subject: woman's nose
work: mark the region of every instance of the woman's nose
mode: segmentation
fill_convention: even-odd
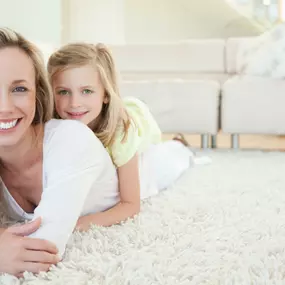
[[[1,113],[6,112],[10,112],[14,109],[14,105],[12,96],[9,93],[5,88],[1,88],[0,91],[0,111]]]

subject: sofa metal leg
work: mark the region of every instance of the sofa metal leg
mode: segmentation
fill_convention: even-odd
[[[236,149],[240,148],[239,147],[239,135],[237,134],[232,134],[231,137],[231,148]]]
[[[209,136],[208,134],[204,134],[202,135],[201,136],[201,147],[204,149],[208,148],[209,142],[208,138],[209,140]]]
[[[213,148],[217,148],[217,135],[212,135],[211,138],[211,147]]]

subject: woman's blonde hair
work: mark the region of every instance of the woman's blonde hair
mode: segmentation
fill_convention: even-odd
[[[123,131],[123,138],[125,140],[130,123],[130,119],[123,105],[123,102],[120,96],[119,91],[115,64],[110,50],[102,43],[95,45],[84,43],[73,43],[64,46],[50,56],[48,63],[48,71],[51,84],[55,76],[66,69],[87,65],[92,65],[99,74],[105,93],[107,99],[107,103],[103,103],[101,114],[94,121],[89,124],[92,130],[106,147],[111,146],[115,139],[116,133],[119,128]],[[59,117],[55,110],[54,116],[59,119]]]
[[[35,115],[32,122],[33,125],[45,123],[52,118],[53,110],[53,98],[46,71],[42,55],[36,46],[27,40],[20,34],[10,29],[6,28],[0,28],[0,49],[8,48],[11,47],[20,49],[22,51],[32,60],[35,71],[36,100],[36,106]]]

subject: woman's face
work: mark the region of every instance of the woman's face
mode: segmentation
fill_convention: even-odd
[[[24,138],[30,128],[35,115],[36,101],[35,71],[32,60],[22,51],[18,48],[14,47],[0,48],[0,148],[15,146]]]

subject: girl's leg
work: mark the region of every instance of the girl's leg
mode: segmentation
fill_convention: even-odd
[[[180,177],[193,163],[193,152],[179,140],[170,140],[156,145],[152,145],[147,151],[143,153],[142,158],[144,163],[143,164],[148,166],[148,172],[147,170],[149,176],[147,180],[152,182],[156,185],[157,191],[159,191],[168,187]]]

